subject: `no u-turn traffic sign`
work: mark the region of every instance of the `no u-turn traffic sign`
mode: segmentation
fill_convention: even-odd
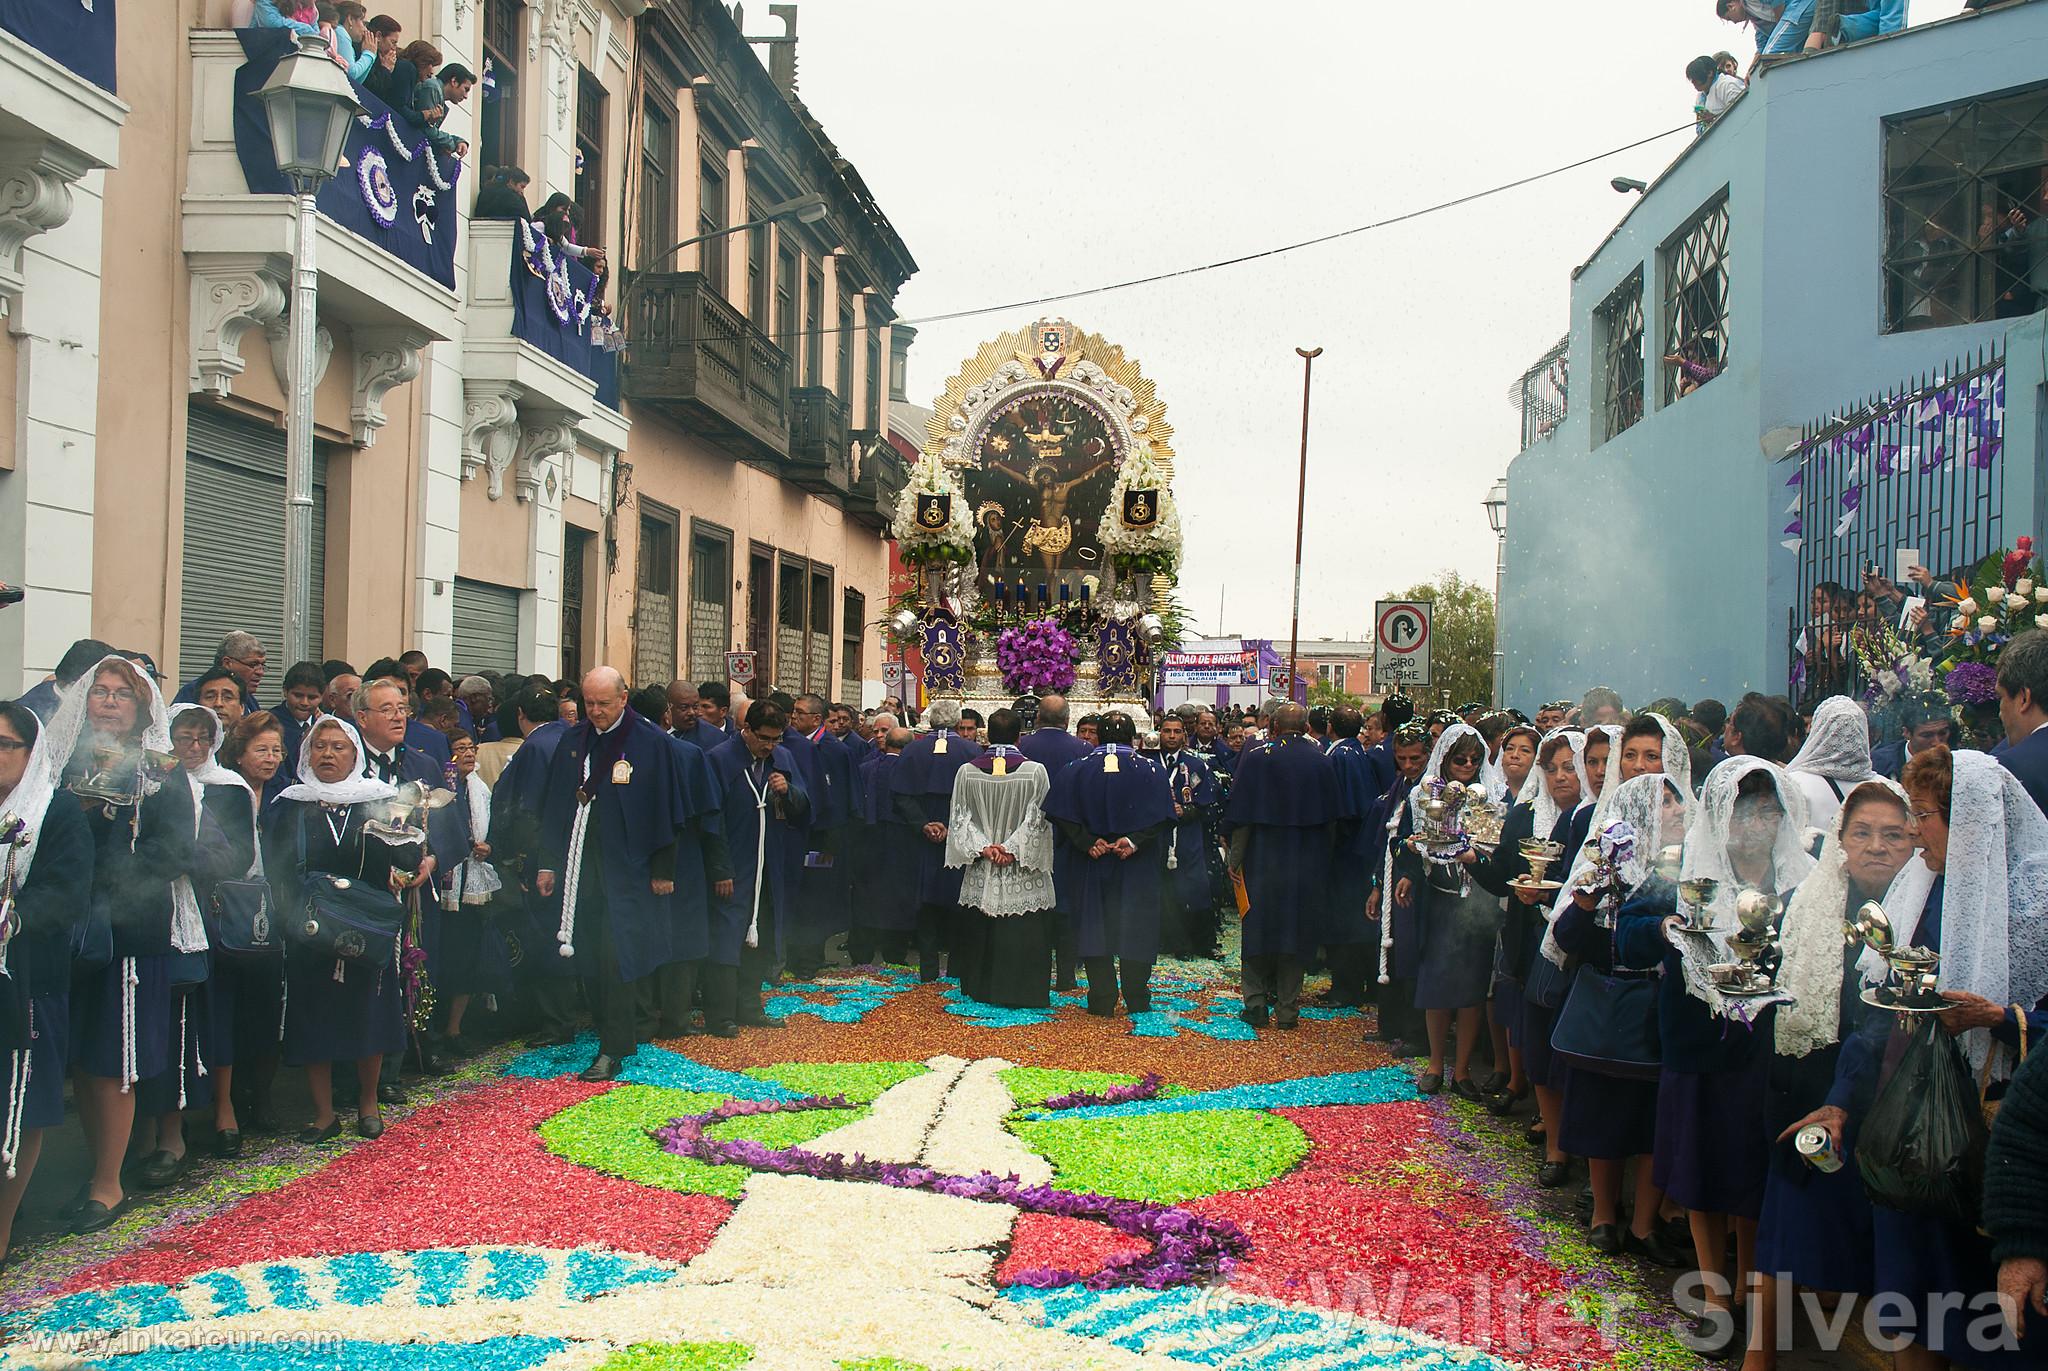
[[[1376,601],[1374,687],[1383,691],[1398,686],[1427,686],[1431,681],[1430,646],[1432,604],[1426,601]]]

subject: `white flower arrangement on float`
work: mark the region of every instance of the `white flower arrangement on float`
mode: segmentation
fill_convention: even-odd
[[[1143,572],[1170,575],[1178,568],[1182,547],[1182,532],[1176,504],[1167,475],[1149,450],[1142,447],[1124,460],[1098,526],[1098,541],[1113,567],[1122,575]],[[1148,515],[1135,524],[1126,518],[1127,508],[1134,514]],[[1128,498],[1131,492],[1145,492],[1144,500],[1135,502]],[[1150,505],[1156,499],[1156,507],[1140,510],[1136,504]]]
[[[974,559],[975,526],[964,490],[958,478],[939,459],[927,454],[911,468],[909,480],[899,497],[891,531],[907,564],[971,564]],[[945,517],[935,523],[920,516],[930,501],[919,497],[946,497]]]

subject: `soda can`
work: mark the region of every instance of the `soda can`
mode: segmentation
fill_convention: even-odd
[[[1806,1163],[1822,1173],[1833,1173],[1841,1169],[1843,1162],[1826,1127],[1816,1124],[1801,1129],[1795,1139],[1795,1149]]]

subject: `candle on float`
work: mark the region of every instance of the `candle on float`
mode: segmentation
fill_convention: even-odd
[[[1008,591],[1006,583],[1001,579],[997,579],[994,588],[994,598],[999,605],[1007,605]]]
[[[1037,586],[1037,601],[1040,606],[1046,606],[1049,602],[1049,591],[1047,583],[1041,582]]]
[[[1063,579],[1059,586],[1059,601],[1063,607],[1069,604],[1071,597],[1071,586]]]
[[[1080,598],[1084,607],[1089,603],[1091,593],[1089,583],[1084,580],[1081,585],[1080,592]]]

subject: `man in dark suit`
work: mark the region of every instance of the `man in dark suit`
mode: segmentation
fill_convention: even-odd
[[[1942,691],[1931,691],[1921,695],[1907,697],[1900,712],[1901,735],[1872,749],[1872,769],[1881,776],[1897,781],[1911,757],[1935,745],[1955,746],[1954,727],[1948,699]]]
[[[1997,683],[2000,716],[2005,728],[2008,745],[1998,756],[1998,761],[2017,777],[2038,806],[2048,813],[2048,727],[2048,649],[2048,633],[2036,628],[2015,636],[1998,656]]]
[[[429,788],[448,788],[443,765],[407,744],[407,684],[402,676],[368,680],[354,695],[355,723],[365,745],[364,771],[395,786],[414,780]],[[443,816],[453,817],[452,808],[430,813],[428,825],[430,844],[439,864],[448,869],[465,858]],[[404,1094],[398,1078],[402,1059],[388,1061],[377,1090],[382,1103],[403,1103]],[[429,1074],[441,1074],[445,1066],[420,1039],[421,1069]],[[428,906],[421,911],[425,920],[438,920],[439,910]],[[428,946],[437,945],[438,939],[428,935]]]

